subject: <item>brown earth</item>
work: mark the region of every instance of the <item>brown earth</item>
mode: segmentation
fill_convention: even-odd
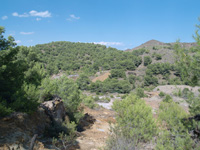
[[[96,82],[97,80],[102,81],[106,80],[109,76],[110,74],[111,73],[108,72],[104,73],[101,75],[93,79],[92,82]]]
[[[97,150],[101,147],[105,145],[106,140],[108,137],[109,133],[110,123],[115,123],[115,117],[114,119],[115,113],[116,112],[106,109],[102,108],[96,109],[98,110],[91,109],[87,107],[84,107],[84,113],[88,113],[89,115],[94,117],[96,120],[92,126],[84,131],[80,133],[80,135],[77,139],[76,141],[78,142],[78,148],[75,149],[88,150]]]

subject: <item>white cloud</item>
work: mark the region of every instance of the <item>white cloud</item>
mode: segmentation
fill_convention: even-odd
[[[41,18],[51,17],[51,13],[49,11],[45,11],[41,12],[43,11],[39,12],[34,10],[31,10],[29,13],[19,14],[16,12],[12,13],[13,16],[18,17],[31,17],[29,16],[34,17],[43,17]],[[36,18],[37,21],[42,20],[40,18]]]
[[[72,13],[68,19],[67,18],[68,21],[79,20],[81,18],[79,17],[78,17],[73,14]]]
[[[20,32],[20,34],[25,35],[35,34],[33,33],[35,32]]]
[[[94,42],[94,44],[97,44],[109,46],[120,46],[124,44],[120,42],[106,42],[102,41],[100,42]]]
[[[3,15],[2,20],[4,20],[8,19],[8,16],[4,16]]]
[[[40,18],[36,18],[36,21],[40,21],[42,19]]]
[[[16,12],[12,13],[13,16],[18,17],[28,17],[30,16],[26,13],[22,14],[21,15]]]
[[[40,12],[33,10],[29,12],[30,16],[39,17],[44,17],[42,18],[51,17],[51,13],[48,11]]]
[[[20,42],[21,44],[21,40],[15,40],[15,43],[19,44]]]

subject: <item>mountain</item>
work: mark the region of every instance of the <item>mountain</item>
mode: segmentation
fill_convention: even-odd
[[[150,49],[157,48],[155,47],[159,48],[166,49],[172,48],[173,50],[173,47],[175,43],[176,42],[170,43],[164,43],[153,39],[151,40],[146,42],[142,44],[141,45],[134,48],[125,50],[126,51],[131,51],[143,48]],[[196,43],[187,43],[183,42],[185,43],[178,43],[182,46],[180,47],[183,47],[187,49],[188,48],[192,48],[190,47],[196,46]]]

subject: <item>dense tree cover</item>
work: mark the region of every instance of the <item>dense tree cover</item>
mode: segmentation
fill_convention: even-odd
[[[89,86],[89,85],[91,82],[87,75],[85,74],[81,74],[76,81],[77,85],[78,83],[79,89],[84,90],[88,90]]]
[[[63,42],[51,42],[53,43],[43,44],[37,45],[31,48],[38,54],[38,56],[40,61],[44,63],[47,70],[48,74],[53,74],[58,73],[59,70],[68,71],[76,71],[81,70],[87,73],[95,73],[100,70],[121,69],[133,70],[137,67],[142,63],[142,61],[141,57],[137,57],[134,53],[129,53],[121,51],[118,50],[110,47],[106,49],[106,46],[89,43],[83,43]]]
[[[122,78],[126,78],[126,75],[124,69],[112,69],[110,73],[112,74],[108,77],[113,78],[117,78],[115,79]]]
[[[0,83],[0,116],[4,116],[14,111],[30,112],[35,110],[38,104],[37,101],[37,96],[35,96],[35,93],[37,88],[40,83],[40,81],[44,75],[42,71],[42,67],[39,63],[36,63],[37,59],[37,58],[32,56],[35,54],[30,51],[26,51],[26,49],[22,47],[13,47],[17,44],[14,43],[14,38],[12,37],[8,37],[8,39],[4,38],[3,34],[5,31],[3,27],[0,27]]]
[[[102,82],[100,81],[96,81],[95,83],[91,83],[90,88],[90,89],[92,92],[101,93],[107,93],[105,92],[112,93],[116,93],[114,92],[121,93],[129,93],[131,91],[132,87],[130,83],[126,80],[108,79],[110,78],[106,79],[106,80]]]
[[[172,70],[173,69],[171,64],[167,63],[156,63],[148,65],[146,72],[147,75],[156,75],[160,74],[163,75],[170,74],[170,70]]]

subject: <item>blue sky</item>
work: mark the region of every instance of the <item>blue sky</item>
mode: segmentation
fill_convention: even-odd
[[[6,36],[11,35],[16,39],[18,45],[24,45],[28,46],[56,41],[62,41],[98,43],[117,48],[122,50],[135,47],[149,40],[154,39],[164,42],[174,42],[179,39],[183,42],[194,42],[192,35],[196,32],[195,24],[199,24],[198,18],[200,15],[200,0],[131,0],[6,0],[1,1],[0,18],[0,26],[4,26],[6,30]]]

